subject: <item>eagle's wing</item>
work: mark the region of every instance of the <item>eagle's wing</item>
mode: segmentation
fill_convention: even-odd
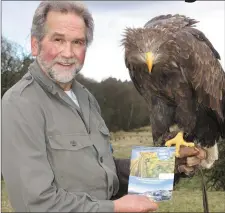
[[[205,35],[204,33],[199,30],[198,29],[189,27],[190,28],[185,29],[189,32],[196,38],[200,41],[204,42],[211,50],[216,58],[220,60],[220,58],[221,60],[220,55],[209,40]]]
[[[169,14],[167,15],[160,15],[155,17],[147,22],[144,26],[144,28],[174,28],[174,27],[178,28],[182,28],[188,26],[195,26],[194,24],[198,23],[198,21],[194,19],[192,19],[183,15],[178,15],[180,14],[173,15]]]
[[[196,29],[190,27],[186,27],[178,32],[179,33],[174,34],[174,38],[180,47],[180,66],[182,72],[185,76],[196,92],[198,101],[201,104],[216,111],[223,120],[222,103],[222,99],[225,93],[225,73],[218,59],[220,58],[219,53],[215,49],[211,43],[206,37],[203,33]]]

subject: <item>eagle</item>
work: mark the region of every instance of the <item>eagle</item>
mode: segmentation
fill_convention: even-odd
[[[129,72],[132,81],[136,89],[145,100],[150,110],[150,122],[152,129],[153,142],[156,146],[158,144],[167,146],[176,145],[176,156],[179,157],[179,150],[181,145],[188,146],[195,146],[197,144],[209,150],[215,148],[220,137],[225,138],[225,74],[220,62],[220,55],[203,32],[197,29],[195,24],[200,22],[181,14],[169,15],[159,15],[147,22],[144,27],[134,28],[126,28],[121,42],[125,52],[125,64]]]

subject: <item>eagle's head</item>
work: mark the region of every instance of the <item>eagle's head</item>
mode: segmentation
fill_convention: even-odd
[[[143,65],[147,68],[144,70],[150,73],[151,73],[153,69],[154,65],[165,62],[168,58],[169,56],[165,43],[167,43],[163,38],[162,32],[157,29],[150,31],[149,29],[145,28],[136,28],[134,29],[130,28],[126,28],[123,39],[122,40],[122,46],[124,46],[126,59],[129,64],[136,65]]]

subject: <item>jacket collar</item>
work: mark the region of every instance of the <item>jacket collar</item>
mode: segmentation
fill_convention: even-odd
[[[43,88],[44,86],[44,89],[47,89],[50,93],[54,94],[63,92],[59,85],[49,78],[42,70],[37,60],[37,58],[29,67],[28,69],[30,73],[38,83],[40,83]]]
[[[58,84],[51,80],[42,70],[37,60],[37,58],[30,66],[28,69],[30,73],[33,77],[42,87],[42,88],[46,90],[54,95],[58,94],[60,97],[62,99],[69,104],[74,107],[79,111],[81,111],[82,114],[86,124],[88,131],[90,130],[89,127],[89,120],[90,108],[89,97],[88,93],[83,85],[82,85],[74,79],[72,83],[72,88],[71,88],[76,95],[80,108],[68,97]]]

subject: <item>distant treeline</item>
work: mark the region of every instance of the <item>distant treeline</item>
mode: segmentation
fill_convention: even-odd
[[[127,131],[134,128],[138,128],[142,126],[149,125],[149,115],[147,105],[143,99],[138,93],[134,87],[132,81],[127,81],[123,82],[114,78],[109,78],[101,82],[97,82],[92,79],[85,78],[82,74],[77,75],[77,80],[82,84],[94,95],[97,100],[99,104],[101,109],[102,115],[110,131],[114,131],[123,130]],[[1,83],[2,87],[1,96],[23,76],[27,71],[28,66],[33,62],[33,58],[24,54],[22,48],[17,44],[7,40],[7,39],[3,37],[1,42],[2,46],[1,53],[2,56],[1,61]]]

